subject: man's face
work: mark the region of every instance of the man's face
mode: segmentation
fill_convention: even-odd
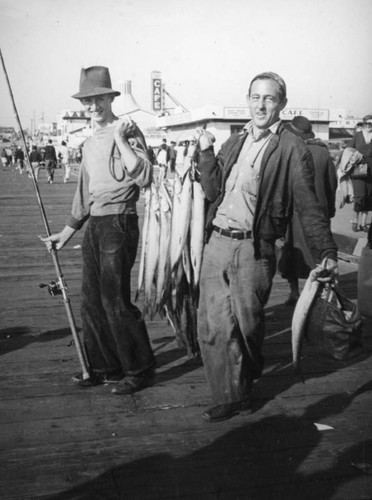
[[[90,116],[92,120],[100,125],[104,125],[110,121],[113,115],[112,112],[112,106],[113,96],[110,94],[103,94],[105,95],[94,96],[80,99],[86,111]]]
[[[287,99],[282,100],[278,84],[274,80],[268,79],[259,79],[254,81],[251,88],[250,94],[247,98],[248,104],[254,125],[260,129],[267,129],[279,119],[280,112],[286,105]]]

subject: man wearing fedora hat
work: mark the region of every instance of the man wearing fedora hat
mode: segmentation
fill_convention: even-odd
[[[80,100],[94,125],[94,135],[85,141],[77,188],[71,213],[63,230],[43,240],[49,249],[61,250],[74,234],[87,222],[82,248],[83,262],[81,305],[81,313],[85,347],[91,371],[91,377],[85,380],[80,373],[72,379],[80,386],[88,386],[111,382],[117,382],[111,392],[117,394],[130,394],[151,384],[154,377],[154,356],[141,312],[131,302],[130,279],[131,270],[136,256],[139,234],[136,204],[141,188],[149,186],[152,180],[152,165],[147,155],[145,141],[141,132],[130,118],[118,119],[112,111],[112,101],[121,93],[112,89],[108,67],[94,66],[81,70],[79,92],[71,96]]]
[[[320,139],[315,137],[310,120],[303,116],[299,115],[294,117],[292,121],[284,123],[284,127],[295,135],[303,140],[312,157],[314,166],[314,185],[317,198],[327,219],[331,219],[335,214],[336,193],[338,181],[337,180],[336,168],[330,155],[326,144]],[[290,294],[285,304],[289,306],[295,305],[299,296],[299,278],[306,279],[315,264],[315,261],[306,239],[305,233],[297,211],[294,211],[291,223],[289,224],[283,247],[280,252],[280,257],[278,261],[278,269],[282,277],[287,280],[290,286]]]

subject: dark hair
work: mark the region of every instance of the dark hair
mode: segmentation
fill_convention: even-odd
[[[372,115],[367,115],[363,117],[363,123],[365,123],[369,120],[372,120]]]
[[[62,146],[66,146],[66,142],[64,141],[62,141],[61,144]]]
[[[264,72],[255,76],[250,83],[248,95],[250,96],[251,90],[253,83],[257,80],[262,80],[269,79],[274,81],[278,84],[279,88],[279,92],[281,97],[281,101],[283,101],[286,97],[286,86],[285,82],[281,76],[276,73],[272,72]]]

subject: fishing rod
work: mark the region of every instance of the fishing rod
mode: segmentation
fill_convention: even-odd
[[[53,281],[47,285],[39,285],[42,287],[47,286],[49,293],[53,296],[60,294],[62,295],[71,331],[73,337],[82,371],[82,375],[83,379],[89,379],[91,376],[87,358],[79,338],[71,306],[70,300],[67,293],[67,288],[59,262],[56,249],[50,249],[57,277],[57,281]],[[38,204],[48,238],[51,234],[43,203],[41,197],[33,166],[30,160],[29,153],[19,115],[16,106],[15,101],[9,79],[1,49],[0,50],[0,57],[11,100],[15,117],[19,128],[21,137],[24,147],[26,159],[35,190]]]

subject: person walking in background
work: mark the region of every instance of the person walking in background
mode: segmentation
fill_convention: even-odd
[[[39,176],[39,172],[42,160],[42,156],[36,145],[33,145],[32,148],[29,158],[30,158],[31,165],[33,169],[35,178],[35,181],[38,182]]]
[[[175,148],[176,146],[176,142],[172,141],[171,141],[170,145],[169,154],[169,164],[170,172],[173,174],[175,172],[176,160],[177,152]]]
[[[148,145],[147,150],[148,156],[153,166],[154,165],[156,164],[156,158],[154,150],[152,146],[150,145]]]
[[[70,152],[68,147],[65,141],[62,141],[60,151],[62,157],[61,158],[62,167],[64,170],[64,183],[67,183],[69,180],[71,168],[70,161]]]
[[[315,137],[311,123],[306,117],[300,116],[296,116],[290,123],[284,123],[284,127],[291,132],[302,139],[310,152],[313,160],[314,168],[314,179],[315,193],[326,218],[331,219],[335,216],[336,193],[338,181],[337,180],[336,168],[330,155],[326,143]],[[295,305],[299,297],[299,278],[307,279],[311,270],[316,264],[313,256],[306,239],[306,235],[299,215],[295,209],[291,222],[288,226],[287,232],[278,262],[278,269],[284,279],[288,280],[290,287],[290,294],[285,304],[290,306]]]
[[[9,165],[8,159],[5,148],[3,148],[2,151],[1,156],[2,166],[4,167],[8,167]]]
[[[44,160],[48,175],[48,183],[52,184],[54,180],[54,172],[57,165],[57,157],[55,148],[53,145],[53,141],[49,138],[48,143],[45,147]]]
[[[157,163],[160,169],[161,175],[165,178],[167,177],[168,163],[168,156],[167,145],[164,143],[162,143],[159,149],[157,156]]]
[[[22,146],[18,146],[15,152],[14,159],[15,157],[16,169],[19,169],[21,175],[23,173],[24,163],[24,153],[21,147]]]
[[[176,161],[175,170],[180,176],[183,171],[183,167],[185,158],[185,154],[184,153],[186,148],[185,143],[184,141],[180,141],[175,148],[176,154]]]
[[[9,167],[12,166],[13,161],[13,156],[12,149],[10,147],[6,147],[5,150],[6,155]]]
[[[209,204],[206,223],[206,237],[200,281],[200,294],[198,314],[198,337],[205,370],[215,404],[202,415],[211,422],[223,420],[243,411],[251,409],[251,393],[253,381],[259,378],[263,369],[262,345],[265,333],[264,322],[264,309],[269,297],[276,268],[275,241],[284,237],[294,210],[298,212],[315,259],[329,271],[329,280],[337,271],[337,248],[333,240],[329,224],[315,195],[312,158],[303,141],[285,129],[279,117],[287,102],[285,81],[276,73],[266,72],[255,76],[250,84],[247,99],[252,120],[246,125],[241,133],[233,134],[222,146],[218,154],[214,154],[212,134],[200,128],[196,130],[199,150],[198,161],[202,187]],[[311,271],[313,279],[319,279],[320,268]]]
[[[131,301],[131,271],[136,257],[139,235],[137,204],[141,188],[148,187],[152,181],[153,167],[147,155],[146,144],[142,133],[129,117],[119,120],[112,111],[112,101],[121,93],[112,89],[109,69],[100,65],[81,70],[80,91],[72,96],[80,100],[94,125],[94,133],[84,144],[82,161],[71,213],[63,230],[43,240],[49,249],[61,250],[77,231],[87,222],[82,248],[83,263],[82,278],[81,314],[85,348],[93,375],[86,381],[79,372],[72,380],[77,384],[84,387],[111,382],[118,382],[111,391],[116,394],[131,394],[153,383],[155,360],[142,313]]]
[[[360,178],[352,178],[353,189],[354,193],[354,210],[355,216],[352,225],[353,231],[368,231],[367,220],[368,212],[372,210],[372,132],[372,114],[364,116],[362,130],[355,133],[348,146],[354,148],[362,154],[368,167],[366,177]]]

